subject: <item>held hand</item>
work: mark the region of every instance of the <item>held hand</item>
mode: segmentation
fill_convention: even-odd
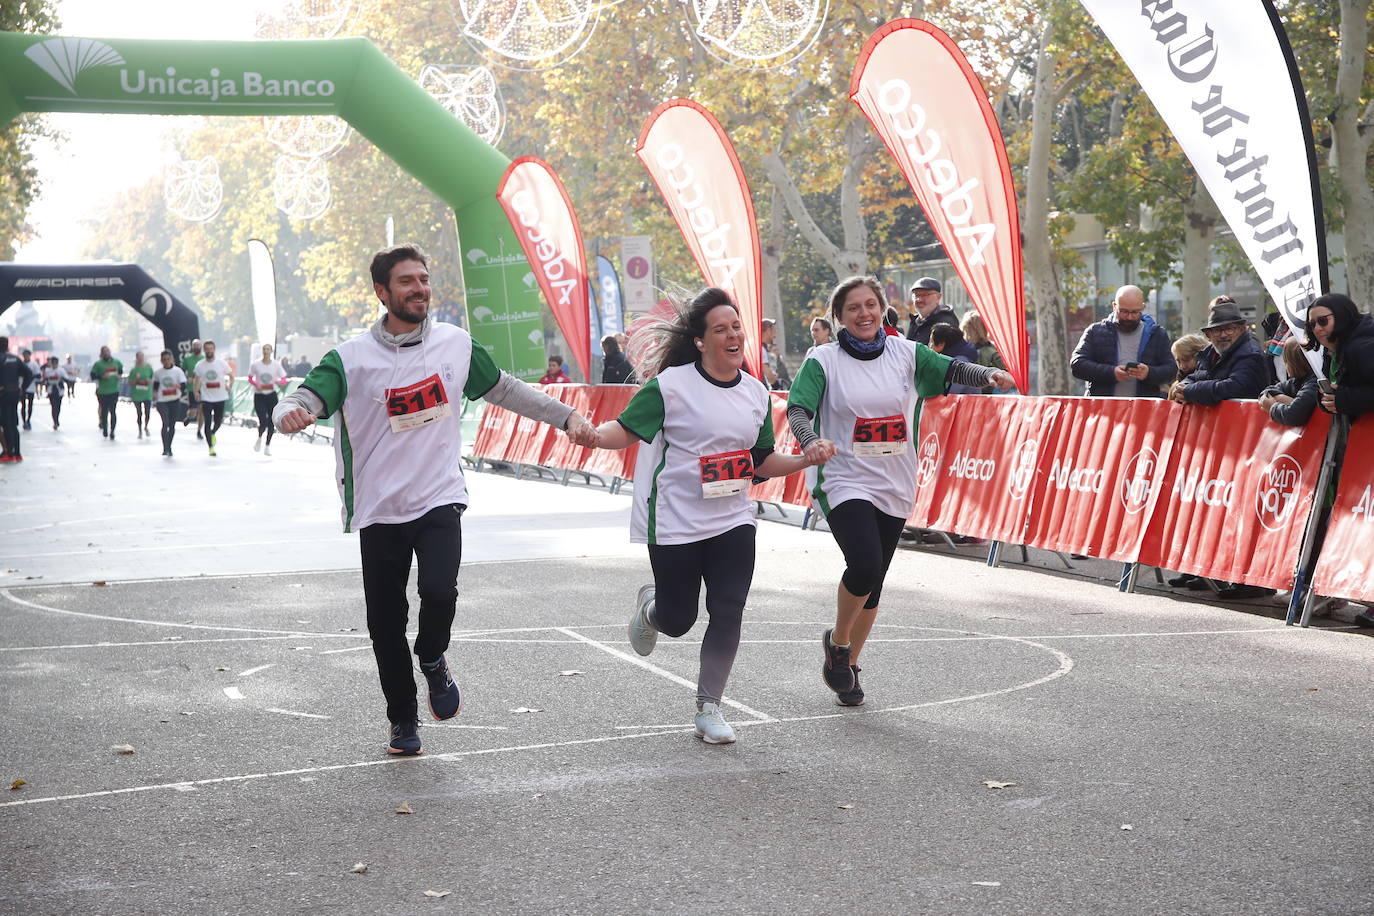
[[[1184,382],[1177,382],[1171,390],[1169,395],[1170,399],[1178,403],[1186,403],[1183,393],[1186,383]]]
[[[821,464],[833,457],[836,452],[836,448],[832,440],[825,439],[817,439],[803,450],[803,457],[809,467]]]
[[[1015,380],[1008,371],[998,369],[992,374],[992,384],[999,389],[1010,389],[1015,390],[1016,386]]]
[[[573,444],[590,448],[596,448],[599,444],[599,435],[595,427],[575,410],[569,417],[565,426],[566,433]]]
[[[313,424],[316,420],[315,416],[305,409],[298,407],[282,416],[278,425],[280,431],[287,434],[293,434],[302,430]]]

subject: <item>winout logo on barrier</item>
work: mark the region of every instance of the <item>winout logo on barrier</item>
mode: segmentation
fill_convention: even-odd
[[[948,469],[948,474],[953,477],[970,480],[990,481],[996,472],[996,463],[995,459],[979,458],[961,451],[956,452]]]
[[[1013,500],[1018,500],[1026,494],[1035,477],[1036,467],[1038,460],[1038,440],[1030,439],[1022,443],[1018,448],[1013,460],[1013,468],[1008,480],[1008,490]]]
[[[930,485],[938,471],[940,450],[940,441],[937,433],[930,433],[923,438],[918,449],[917,478],[918,486],[925,487]]]
[[[1298,462],[1286,453],[1272,459],[1261,474],[1256,489],[1255,510],[1260,523],[1266,530],[1277,531],[1286,526],[1293,516],[1302,482],[1302,469]]]
[[[535,244],[534,250],[538,266],[551,287],[557,291],[559,304],[570,305],[570,294],[581,285],[581,278],[569,276],[573,269],[560,250],[549,238],[549,234],[540,215],[533,193],[526,189],[522,189],[511,197],[511,207],[516,210],[520,225],[526,228],[526,237]]]
[[[968,242],[967,258],[970,266],[984,264],[984,251],[996,236],[996,227],[990,223],[971,224],[975,207],[972,193],[982,185],[978,178],[971,178],[961,183],[958,169],[949,158],[936,159],[943,146],[941,135],[933,129],[926,129],[927,115],[923,107],[912,102],[912,89],[905,80],[894,78],[884,83],[877,91],[878,108],[888,117],[893,133],[903,141],[903,149],[913,164],[926,167],[926,183],[937,196],[946,217],[955,228],[955,236]],[[922,153],[916,141],[923,132],[930,151]],[[898,120],[908,114],[910,119]]]
[[[681,144],[666,143],[655,151],[655,161],[664,171],[668,188],[687,213],[690,226],[698,235],[698,240],[710,266],[725,272],[717,278],[723,288],[733,292],[735,276],[745,267],[745,259],[728,253],[726,237],[731,231],[731,223],[718,223],[714,209],[704,205],[705,192],[694,171],[685,161],[686,157]],[[673,174],[680,169],[680,175]]]
[[[1128,514],[1138,514],[1147,506],[1154,486],[1154,475],[1158,462],[1158,455],[1152,448],[1144,447],[1127,461],[1120,479],[1119,492],[1120,501]]]

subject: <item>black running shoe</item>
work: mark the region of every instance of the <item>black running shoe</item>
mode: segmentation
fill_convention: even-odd
[[[404,722],[392,723],[390,729],[390,738],[387,750],[389,754],[403,756],[414,756],[422,753],[420,739],[418,733],[419,723],[415,718]]]
[[[836,699],[836,704],[841,706],[854,707],[864,705],[865,695],[859,681],[858,675],[861,669],[858,665],[850,665],[853,675],[853,689],[845,692],[837,692]]]
[[[453,679],[444,657],[442,655],[435,663],[421,663],[420,668],[428,683],[430,709],[434,719],[442,721],[456,716],[461,711],[461,702],[459,689]]]
[[[825,659],[822,669],[822,677],[827,686],[838,694],[853,690],[856,685],[850,659],[850,648],[833,646],[830,639],[833,629],[826,629],[823,634],[822,640]]]

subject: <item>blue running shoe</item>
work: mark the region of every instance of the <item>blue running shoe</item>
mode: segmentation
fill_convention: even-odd
[[[428,684],[430,710],[434,718],[441,721],[452,718],[461,711],[460,691],[452,677],[444,656],[440,656],[438,660],[432,663],[420,663],[421,670]]]
[[[415,756],[422,753],[420,739],[418,733],[419,723],[415,718],[404,722],[392,723],[390,729],[390,738],[387,750],[389,754],[403,756]]]

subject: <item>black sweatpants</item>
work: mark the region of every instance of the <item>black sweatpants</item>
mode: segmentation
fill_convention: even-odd
[[[102,433],[113,436],[117,420],[117,406],[120,395],[116,392],[109,394],[97,394],[100,424]]]
[[[146,431],[151,416],[152,402],[135,400],[133,403],[136,413],[136,424]]]
[[[885,578],[906,520],[882,512],[867,500],[851,499],[833,507],[825,518],[848,566],[842,577],[842,584],[852,596],[869,595],[864,608],[871,609],[878,607]]]
[[[274,425],[272,421],[272,413],[279,400],[276,392],[254,393],[254,407],[258,425],[258,437],[262,438],[265,430],[266,445],[270,446],[274,433]]]
[[[420,599],[415,655],[423,662],[433,662],[447,650],[456,606],[456,585],[462,550],[461,524],[462,506],[453,504],[436,507],[420,517],[404,523],[370,525],[360,530],[360,545],[367,623],[390,722],[414,720],[418,711],[416,688],[406,635],[409,605],[406,594],[412,556],[418,559],[417,589]]]
[[[706,586],[706,605],[709,621],[701,644],[697,702],[719,703],[734,662],[740,638],[743,612],[751,585],[755,562],[755,526],[746,524],[716,536],[692,543],[676,545],[648,545],[649,557],[655,580],[655,598],[650,620],[654,627],[665,635],[678,638],[689,631],[696,621],[702,583]]]
[[[54,428],[58,427],[60,423],[60,416],[63,399],[59,389],[50,393],[48,398],[50,403],[50,407]]]
[[[208,401],[202,400],[200,409],[204,434],[208,447],[212,449],[215,447],[215,435],[223,425],[226,401]]]
[[[0,392],[0,428],[3,432],[4,442],[4,454],[12,456],[20,455],[20,427],[18,411],[20,399],[19,392]]]

